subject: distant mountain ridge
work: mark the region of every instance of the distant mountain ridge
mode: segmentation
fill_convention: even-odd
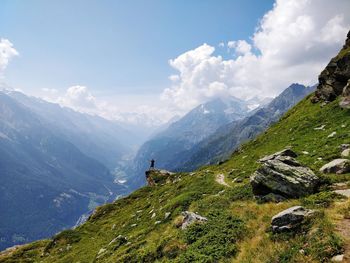
[[[97,205],[114,200],[116,196],[129,192],[125,186],[114,183],[115,177],[111,172],[123,154],[127,153],[127,148],[117,141],[118,134],[127,133],[122,130],[118,133],[118,127],[100,118],[77,113],[68,109],[62,109],[57,105],[28,97],[17,92],[5,93],[0,91],[0,178],[1,182],[0,199],[0,249],[16,244],[47,237],[65,228],[73,226],[81,215],[92,209]],[[109,158],[103,159],[110,154]]]
[[[210,136],[196,145],[192,148],[187,161],[182,166],[182,170],[189,171],[195,169],[203,165],[212,164],[221,160],[227,159],[239,145],[248,140],[252,139],[265,130],[273,123],[279,120],[280,117],[291,108],[308,95],[315,91],[316,86],[308,87],[296,83],[291,85],[278,96],[265,106],[259,109],[253,114],[241,120],[232,122],[219,128]]]
[[[141,146],[135,157],[131,166],[128,172],[135,181],[133,184],[141,186],[146,182],[143,176],[144,172],[148,167],[148,163],[151,158],[155,158],[157,167],[173,170],[185,163],[190,149],[195,145],[217,130],[221,126],[236,120],[242,119],[249,114],[250,110],[246,102],[236,98],[231,97],[226,99],[217,98],[198,106],[181,118],[171,124],[164,130],[155,135]]]

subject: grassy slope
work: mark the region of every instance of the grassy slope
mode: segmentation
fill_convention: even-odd
[[[254,201],[249,184],[249,177],[259,165],[256,161],[263,156],[281,150],[289,145],[299,154],[298,161],[309,166],[316,172],[323,164],[340,156],[339,144],[350,143],[350,112],[339,108],[336,101],[322,108],[317,104],[311,104],[308,97],[291,110],[276,124],[255,140],[244,145],[226,162],[217,166],[204,167],[193,174],[175,174],[172,179],[174,182],[155,187],[145,187],[136,191],[128,197],[111,204],[100,207],[93,217],[85,224],[73,231],[67,231],[58,235],[54,241],[46,240],[30,244],[9,255],[0,256],[0,262],[151,262],[155,261],[162,262],[211,262],[219,260],[223,262],[327,262],[330,257],[342,251],[341,241],[335,233],[332,221],[334,217],[334,207],[333,200],[338,198],[328,192],[325,186],[321,193],[304,199],[292,200],[278,204],[272,203],[258,204]],[[301,233],[294,236],[284,235],[272,235],[268,230],[271,217],[278,212],[295,204],[300,204],[319,209],[318,215]],[[195,211],[209,219],[208,224],[191,226],[188,231],[182,231],[175,226],[183,210]],[[232,184],[231,189],[215,183],[215,176],[220,173],[225,173],[227,183]],[[346,181],[349,175],[331,175],[324,177],[325,182]],[[118,241],[108,246],[108,243],[119,235],[127,236],[127,242]],[[242,183],[231,183],[236,176],[244,179]],[[327,138],[334,131],[338,132],[334,138]],[[321,125],[326,125],[324,130],[314,130]],[[172,212],[168,218],[164,219],[165,212]],[[107,249],[97,257],[101,248]],[[151,218],[153,211],[157,216]],[[310,154],[301,154],[305,150]]]

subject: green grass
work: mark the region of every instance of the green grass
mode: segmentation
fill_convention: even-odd
[[[327,190],[327,184],[349,180],[349,175],[321,175],[318,171],[322,165],[340,156],[339,144],[350,143],[350,112],[339,108],[336,101],[321,108],[319,104],[312,104],[308,97],[287,113],[280,121],[254,140],[241,146],[228,161],[220,165],[201,168],[192,175],[185,173],[171,175],[166,181],[159,180],[162,184],[155,187],[143,187],[130,195],[113,203],[98,208],[88,222],[74,230],[65,231],[48,241],[42,241],[28,245],[9,256],[0,256],[0,262],[167,262],[326,262],[332,256],[341,251],[341,241],[334,231],[334,226],[326,214],[338,197]],[[299,154],[298,161],[314,170],[317,175],[321,176],[325,184],[320,193],[297,200],[289,200],[280,204],[271,203],[257,204],[254,200],[248,178],[260,165],[257,160],[266,155],[282,150],[288,146]],[[269,231],[269,226],[272,216],[284,209],[298,203],[320,211],[304,232],[287,238],[273,236]],[[184,232],[177,227],[183,210],[195,211],[208,218],[208,223],[194,225]],[[232,187],[225,187],[215,182],[215,176],[219,173],[225,174],[226,180]],[[123,242],[108,244],[120,235],[126,238]],[[236,184],[231,181],[238,177],[244,181]],[[324,131],[314,129],[325,124]],[[337,134],[332,138],[327,138],[334,130]],[[165,220],[167,211],[171,215]],[[305,150],[310,154],[302,154]]]

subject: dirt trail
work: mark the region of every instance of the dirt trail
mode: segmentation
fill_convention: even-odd
[[[218,174],[217,176],[216,174],[216,177],[215,181],[220,184],[227,187],[231,187],[230,185],[225,182],[225,178],[224,174]]]
[[[347,184],[341,183],[340,184],[336,184],[333,186],[334,192],[335,192],[347,198],[343,201],[339,202],[336,202],[332,212],[331,213],[336,225],[335,226],[336,230],[341,237],[343,238],[344,246],[343,260],[340,262],[346,263],[350,263],[350,218],[346,217],[344,217],[344,215],[341,211],[348,208],[350,204],[350,199],[349,201],[350,193],[350,189],[347,188]]]

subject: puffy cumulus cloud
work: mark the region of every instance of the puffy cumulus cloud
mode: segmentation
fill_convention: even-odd
[[[19,55],[18,51],[14,48],[13,44],[7,39],[0,38],[0,78],[9,62],[14,56],[18,56]]]
[[[230,49],[234,49],[235,53],[239,55],[245,54],[251,52],[252,47],[247,41],[243,40],[239,40],[237,41],[230,41],[227,43],[227,47]]]
[[[65,106],[70,107],[79,111],[91,113],[97,112],[98,108],[98,106],[96,102],[96,98],[88,91],[87,87],[83,86],[75,85],[77,86],[72,86],[68,88],[64,95],[64,96],[58,98],[57,102]]]
[[[350,17],[348,13],[350,9],[350,0],[331,1],[327,0],[277,0],[272,9],[264,15],[251,38],[248,44],[246,40],[229,41],[226,46],[235,53],[234,58],[225,60],[220,55],[214,55],[215,48],[207,44],[202,45],[181,55],[168,62],[178,73],[178,77],[175,81],[171,78],[173,85],[162,92],[162,99],[183,110],[187,110],[211,98],[225,96],[235,96],[245,100],[255,96],[264,97],[275,96],[292,83],[297,82],[307,85],[316,83],[318,75],[331,58],[336,54],[343,44],[347,32],[350,28]]]

